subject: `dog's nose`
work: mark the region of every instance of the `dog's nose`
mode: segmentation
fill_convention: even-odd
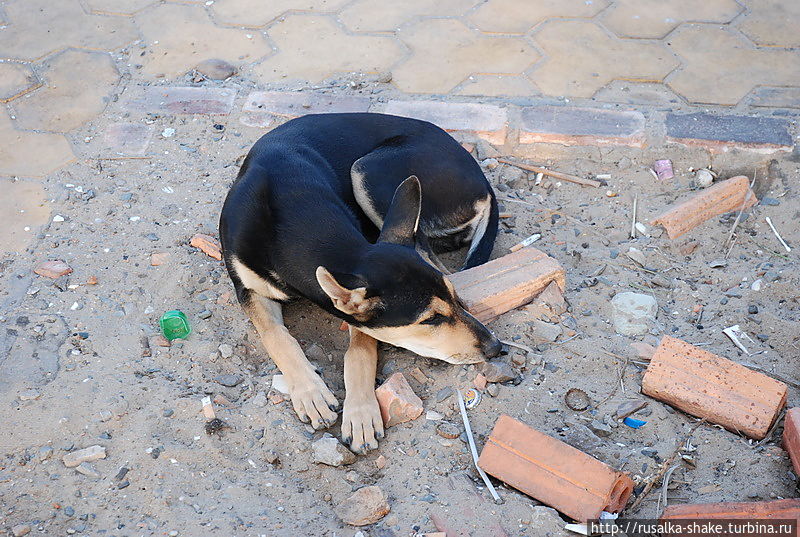
[[[502,352],[503,348],[503,344],[497,338],[493,337],[490,340],[482,345],[484,355],[488,358],[493,358],[497,356]]]

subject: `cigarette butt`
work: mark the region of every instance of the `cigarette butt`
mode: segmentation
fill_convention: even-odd
[[[514,246],[510,247],[510,252],[515,252],[519,250],[532,244],[541,238],[541,234],[535,234],[530,236]]]
[[[205,417],[210,420],[216,418],[216,415],[212,403],[211,399],[208,395],[202,399],[202,411]]]

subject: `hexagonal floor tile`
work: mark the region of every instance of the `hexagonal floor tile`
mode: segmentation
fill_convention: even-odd
[[[26,129],[63,132],[74,129],[101,113],[105,107],[109,94],[118,81],[119,76],[109,55],[104,53],[80,51],[70,49],[47,61],[43,66],[45,70],[43,76],[45,86],[26,98],[15,101],[14,106],[19,127]]]
[[[592,17],[609,5],[607,0],[488,0],[469,17],[475,25],[483,31],[489,32],[512,33],[524,33],[540,23],[551,18],[559,18]]]
[[[660,39],[680,24],[686,22],[710,22],[725,23],[730,21],[742,11],[742,7],[733,0],[704,0],[700,2],[693,0],[617,0],[610,10],[604,15],[603,24],[608,28],[621,37],[650,38]]]
[[[508,97],[517,96],[531,96],[539,93],[534,87],[530,80],[523,75],[475,75],[469,76],[466,81],[454,92],[459,95]]]
[[[76,0],[17,0],[6,5],[5,9],[9,25],[0,31],[0,54],[3,58],[33,61],[49,53],[68,47],[107,51],[119,49],[135,40],[138,36],[132,21],[126,18],[91,15],[85,13]]]
[[[375,73],[388,70],[402,55],[402,46],[392,37],[361,35],[349,35],[334,23],[330,17],[303,15],[291,15],[269,28],[268,35],[277,44],[278,52],[253,69],[254,73],[263,81],[296,80],[319,82],[337,73],[348,72],[358,72]]]
[[[682,26],[670,39],[670,47],[684,59],[684,67],[669,78],[667,83],[672,89],[692,102],[712,104],[735,105],[757,85],[770,86],[800,86],[800,51],[769,48],[756,48],[748,40],[737,33],[715,25],[694,24]]]
[[[393,71],[393,82],[403,91],[415,93],[447,93],[472,74],[519,74],[540,58],[538,54],[523,38],[486,36],[465,26],[462,22],[452,19],[431,19],[421,21],[413,26],[400,30],[399,35],[412,51],[412,56]]]
[[[143,65],[142,72],[147,75],[179,76],[191,69],[201,61],[210,58],[219,58],[238,66],[246,62],[251,62],[270,53],[271,49],[260,34],[215,26],[201,5],[162,4],[156,7],[144,10],[135,16],[136,23],[140,29],[148,47],[145,56],[139,58]]]
[[[739,26],[740,30],[758,45],[767,46],[796,47],[800,46],[800,32],[798,26],[800,19],[800,3],[795,0],[745,0],[745,4],[750,8],[750,12],[745,16]]]
[[[662,44],[641,41],[620,39],[610,35],[595,23],[587,21],[553,21],[548,22],[534,35],[534,39],[546,53],[546,58],[529,76],[544,94],[559,96],[590,97],[599,89],[615,79],[623,79],[647,82],[660,81],[679,64],[677,60]]]
[[[0,102],[7,102],[30,90],[39,84],[29,67],[20,64],[4,63],[0,63]]]
[[[211,8],[217,21],[222,24],[233,25],[253,28],[262,27],[288,11],[306,11],[318,13],[336,11],[350,0],[303,0],[299,2],[295,0],[272,0],[268,2],[261,0],[216,0]]]
[[[131,15],[150,5],[157,3],[159,0],[86,0],[86,4],[92,12],[97,13],[125,15]]]
[[[384,0],[357,0],[339,13],[339,20],[353,31],[378,32],[392,32],[397,30],[402,24],[419,16],[434,16],[438,17],[453,16],[459,16],[475,5],[478,0],[406,0],[402,2],[388,2]]]
[[[49,219],[50,209],[47,204],[45,192],[41,184],[31,181],[15,181],[8,178],[0,178],[0,189],[4,194],[0,199],[0,214],[3,214],[3,224],[0,228],[0,256],[22,252],[31,244],[36,237],[39,227],[47,223]]]
[[[0,111],[0,175],[31,177],[42,177],[75,159],[69,144],[63,135],[57,134],[28,132],[16,130],[11,120],[4,111]]]

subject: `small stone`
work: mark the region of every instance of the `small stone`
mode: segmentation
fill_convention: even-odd
[[[11,528],[12,535],[15,537],[22,537],[30,533],[31,529],[31,526],[27,524],[18,524]]]
[[[538,319],[534,319],[528,323],[532,327],[534,340],[541,342],[555,342],[562,332],[561,328],[559,325],[547,323]]]
[[[615,295],[611,301],[615,329],[619,334],[629,336],[642,335],[648,332],[649,324],[653,322],[657,315],[657,302],[652,296],[633,292],[622,292]]]
[[[221,247],[218,241],[213,237],[203,234],[195,234],[190,240],[190,245],[199,249],[209,256],[217,260],[221,260],[222,258]]]
[[[606,424],[598,420],[594,420],[586,425],[593,433],[599,437],[607,437],[611,435],[612,431],[610,427]]]
[[[77,466],[84,462],[92,462],[99,459],[106,459],[106,447],[95,445],[86,448],[68,453],[63,456],[62,460],[66,467],[72,468]]]
[[[356,456],[334,437],[323,437],[316,441],[312,445],[312,458],[313,462],[327,465],[335,467],[351,464],[356,461]]]
[[[762,279],[756,279],[751,285],[751,290],[756,291],[760,291],[762,287]]]
[[[48,446],[44,446],[40,448],[38,452],[38,456],[40,460],[45,460],[49,459],[52,455],[54,451],[52,447]]]
[[[224,386],[229,387],[234,387],[242,382],[242,377],[238,375],[232,374],[224,374],[214,378],[214,381]]]
[[[207,309],[205,309],[198,313],[199,318],[204,320],[208,319],[212,316],[212,312]]]
[[[324,350],[320,346],[315,343],[310,346],[306,351],[306,356],[310,361],[320,362],[327,358]]]
[[[499,166],[499,162],[494,158],[487,158],[481,162],[482,166],[486,167],[487,169],[492,170],[498,167]]]
[[[723,294],[728,297],[735,298],[742,298],[743,295],[741,291],[737,288],[731,288],[733,289],[726,290]]]
[[[68,517],[73,517],[75,513],[74,507],[68,506],[64,508],[64,514]]]
[[[151,254],[150,261],[151,266],[159,266],[165,263],[169,257],[169,253],[165,252],[157,252]]]
[[[287,395],[289,394],[289,390],[288,385],[283,375],[277,374],[279,375],[273,375],[272,382],[272,389],[273,389],[282,394]]]
[[[204,60],[196,65],[195,69],[208,79],[215,80],[224,80],[236,74],[236,68],[228,62],[221,59],[214,58]]]
[[[505,382],[513,380],[519,376],[508,363],[500,361],[491,361],[483,363],[482,371],[486,382],[492,383]]]
[[[218,348],[221,357],[224,358],[229,358],[233,356],[233,348],[231,345],[227,344],[221,344]]]
[[[22,401],[36,400],[41,397],[41,391],[34,389],[28,389],[18,394],[18,398]]]
[[[500,388],[498,384],[494,383],[490,383],[492,384],[488,384],[486,390],[488,394],[492,397],[496,397],[499,393]]]
[[[76,471],[83,475],[97,479],[101,477],[101,475],[92,465],[87,462],[83,462],[76,467]]]
[[[162,414],[165,417],[170,417],[174,415],[174,410],[172,409],[165,409]]]
[[[375,523],[389,513],[390,507],[383,491],[377,486],[373,485],[359,489],[336,507],[335,512],[340,519],[347,524],[355,526],[362,526]]]
[[[613,416],[618,419],[623,419],[631,415],[645,407],[648,404],[647,401],[641,400],[628,400],[621,403],[616,410]]]
[[[486,376],[479,372],[473,380],[473,384],[477,389],[481,390],[485,389],[487,384],[487,380]]]
[[[388,427],[415,419],[420,416],[423,411],[422,401],[413,391],[402,373],[398,372],[392,375],[376,390],[376,394],[385,426]]]
[[[635,342],[630,345],[636,354],[637,357],[642,359],[649,360],[651,359],[656,350],[653,346],[643,342]]]
[[[755,305],[749,305],[748,308],[748,313],[751,314],[757,314],[759,311],[758,307]]]
[[[52,261],[46,261],[39,264],[34,268],[34,273],[44,277],[55,279],[73,272],[73,269],[63,261],[57,260]]]
[[[708,265],[712,268],[722,268],[726,266],[727,266],[727,262],[724,258],[720,258],[718,259],[712,260]]]
[[[387,460],[385,456],[383,455],[379,455],[375,460],[375,465],[378,470],[379,470],[383,469],[386,465],[387,464]]]
[[[436,402],[439,403],[445,400],[453,394],[453,389],[450,385],[439,390],[436,395]]]
[[[706,169],[700,169],[696,171],[695,176],[697,185],[702,188],[706,188],[712,184],[714,179],[714,176],[710,170]]]
[[[267,399],[266,395],[263,391],[259,391],[251,400],[251,402],[256,408],[261,408],[265,407],[267,403]]]
[[[761,198],[760,203],[763,205],[771,206],[775,206],[780,205],[780,201],[778,199],[769,197],[765,197]]]
[[[775,271],[767,271],[764,275],[764,279],[768,282],[774,282],[780,279],[781,277],[779,273]]]
[[[428,410],[426,413],[426,420],[433,421],[439,421],[445,418],[444,417],[441,413],[440,413],[433,410]]]

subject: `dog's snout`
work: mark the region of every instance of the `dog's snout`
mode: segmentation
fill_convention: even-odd
[[[487,358],[493,358],[499,355],[502,351],[504,346],[496,337],[492,336],[491,339],[486,342],[482,344],[482,350],[484,354]]]

